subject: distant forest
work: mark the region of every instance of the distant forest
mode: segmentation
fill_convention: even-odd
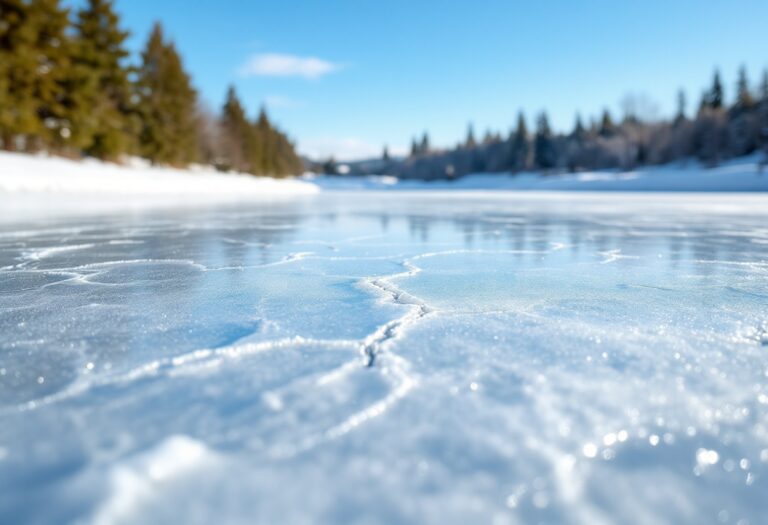
[[[0,148],[11,151],[44,151],[75,158],[88,156],[114,161],[137,155],[157,164],[183,167],[193,163],[214,165],[220,169],[275,176],[301,173],[305,167],[290,139],[273,125],[263,108],[254,118],[249,116],[233,87],[217,115],[202,104],[173,42],[166,37],[160,24],[155,25],[136,64],[132,64],[124,44],[129,32],[122,29],[111,0],[87,0],[84,8],[72,13],[57,0],[0,0]],[[723,83],[718,71],[690,117],[684,92],[679,93],[677,115],[664,121],[650,115],[643,99],[628,97],[623,105],[623,115],[616,120],[607,109],[599,119],[585,123],[578,115],[572,132],[554,133],[546,113],[539,114],[531,131],[521,112],[513,130],[506,136],[489,131],[479,139],[470,125],[465,141],[450,149],[433,149],[427,134],[413,141],[409,157],[394,159],[385,151],[380,159],[349,164],[352,174],[386,173],[405,178],[455,178],[469,173],[538,171],[547,173],[633,167],[696,158],[709,165],[762,150],[768,155],[768,72],[764,72],[758,87],[751,86],[745,69],[741,69],[735,84],[735,95],[728,104]],[[339,166],[332,160],[312,166],[321,172],[336,173]]]
[[[351,174],[387,173],[404,178],[435,179],[455,178],[469,173],[538,171],[546,174],[601,169],[626,169],[695,158],[710,166],[730,158],[751,154],[763,149],[768,160],[768,71],[764,72],[757,90],[750,86],[746,69],[742,68],[735,83],[736,93],[731,105],[726,103],[725,90],[720,74],[716,71],[710,87],[704,92],[692,119],[688,116],[685,92],[680,91],[677,100],[677,114],[670,120],[656,120],[649,102],[641,97],[628,96],[622,104],[624,113],[618,121],[606,109],[599,120],[586,123],[578,116],[570,133],[556,133],[552,130],[546,113],[539,114],[531,132],[522,112],[518,115],[516,125],[507,136],[489,131],[481,138],[477,138],[471,124],[463,142],[451,149],[434,149],[426,133],[412,142],[410,155],[403,159],[393,159],[385,148],[381,159],[349,164]],[[336,162],[330,161],[321,166],[326,173],[334,173],[339,170]]]
[[[89,0],[83,9],[73,14],[57,0],[0,0],[0,145],[4,150],[33,152],[44,151],[71,157],[90,156],[116,162],[128,156],[140,156],[154,163],[182,167],[195,163],[214,165],[221,169],[276,176],[302,173],[303,165],[288,137],[273,126],[264,110],[254,119],[249,119],[234,90],[230,90],[220,115],[214,115],[201,104],[174,43],[167,39],[160,24],[155,25],[137,64],[129,64],[129,54],[124,45],[129,33],[120,27],[120,20],[111,0]]]

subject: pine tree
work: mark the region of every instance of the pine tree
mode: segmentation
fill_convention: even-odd
[[[16,148],[17,138],[22,138],[36,132],[39,128],[33,91],[37,74],[37,58],[34,45],[35,41],[35,29],[30,18],[30,8],[27,2],[20,0],[0,0],[0,137],[4,149],[11,150]]]
[[[516,129],[512,138],[510,149],[510,164],[512,171],[521,171],[530,168],[530,140],[524,115],[521,111],[518,116]]]
[[[68,87],[71,71],[71,59],[72,41],[66,33],[69,25],[69,10],[62,7],[60,0],[31,0],[29,4],[30,14],[36,37],[34,47],[37,57],[36,77],[33,89],[39,126],[30,146],[34,150],[46,147],[61,151],[65,149],[71,136],[71,107]]]
[[[161,26],[157,22],[152,31],[142,56],[142,65],[139,72],[139,91],[140,95],[139,110],[142,120],[142,128],[140,139],[142,154],[154,163],[158,163],[183,166],[197,159],[197,144],[196,123],[197,95],[191,84],[190,78],[183,68],[181,59],[173,44],[165,41]]]
[[[332,155],[327,161],[323,163],[322,168],[321,167],[323,173],[329,175],[334,175],[338,174],[336,162]]]
[[[581,115],[577,113],[574,128],[570,136],[578,141],[583,140],[586,136],[586,130],[582,122]]]
[[[714,74],[712,87],[708,95],[707,105],[709,108],[717,110],[723,108],[724,98],[724,92],[719,72],[717,69]]]
[[[467,135],[464,146],[468,149],[476,148],[477,143],[474,134],[473,125],[470,123],[468,126]]]
[[[388,147],[386,144],[383,148],[382,159],[383,163],[389,163],[391,159]]]
[[[614,136],[616,133],[616,127],[608,109],[605,109],[602,115],[599,132],[600,136],[608,138]]]
[[[112,0],[89,0],[86,7],[78,12],[75,24],[76,38],[73,57],[74,91],[74,112],[73,121],[74,140],[87,154],[104,159],[116,159],[121,155],[135,150],[134,140],[138,125],[131,101],[133,88],[129,79],[130,69],[123,64],[129,54],[124,45],[129,33],[119,28],[119,18],[114,9]]]
[[[743,65],[739,70],[739,74],[737,84],[737,94],[736,107],[743,110],[751,108],[754,104],[754,100],[750,91],[746,69]]]
[[[249,138],[254,141],[249,149],[252,161],[252,173],[267,175],[275,174],[274,158],[269,154],[274,148],[271,131],[272,127],[267,114],[265,107],[262,106],[256,121],[254,122],[253,127],[254,133]]]
[[[537,121],[537,126],[534,144],[535,165],[540,169],[547,170],[555,167],[557,162],[552,133],[546,113],[542,112]]]
[[[419,155],[419,145],[415,138],[411,141],[410,157],[415,157]]]
[[[270,121],[265,108],[262,107],[256,120],[251,126],[251,132],[246,135],[246,149],[250,164],[250,172],[256,174],[278,176],[298,174],[303,170],[303,163],[296,153],[294,146],[285,134],[274,127]]]
[[[427,154],[430,150],[430,142],[429,137],[427,132],[425,131],[422,137],[422,138],[421,142],[419,146],[419,150],[421,154]]]
[[[248,136],[255,133],[247,119],[246,114],[233,86],[228,89],[226,100],[221,112],[221,128],[222,132],[221,141],[221,149],[223,156],[222,163],[225,168],[245,172],[252,171],[252,154],[247,151],[249,147],[253,147],[253,142]]]
[[[678,91],[677,100],[677,110],[676,115],[674,121],[674,125],[677,126],[686,120],[686,97],[685,93],[682,89]]]
[[[277,129],[273,129],[273,133],[275,134],[276,152],[278,160],[277,164],[278,168],[275,175],[279,176],[288,175],[299,175],[304,169],[304,163],[295,151],[295,146],[285,134]]]
[[[70,40],[66,32],[68,24],[68,10],[62,7],[58,0],[1,0],[0,5],[0,75],[4,78],[0,83],[0,132],[5,149],[14,149],[18,140],[28,150],[35,150],[47,147],[59,150],[65,149],[71,133],[67,103],[67,76],[70,70]]]

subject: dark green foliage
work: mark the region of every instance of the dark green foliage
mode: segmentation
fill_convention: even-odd
[[[330,175],[336,175],[338,174],[337,170],[337,166],[334,158],[330,157],[327,161],[322,164],[321,170],[323,174]]]
[[[524,115],[521,111],[518,115],[516,130],[511,138],[510,159],[510,166],[513,171],[521,171],[530,168],[531,147],[529,135]]]
[[[537,167],[543,170],[548,170],[554,168],[557,163],[557,154],[552,133],[546,113],[541,113],[537,121],[537,127],[534,141],[535,145],[535,163]]]
[[[35,80],[33,84],[32,93],[35,99],[38,126],[27,148],[34,150],[49,148],[60,150],[66,148],[71,134],[71,112],[70,94],[67,87],[70,79],[72,40],[65,34],[69,24],[68,11],[61,6],[59,0],[31,0],[29,4],[31,22],[34,29],[34,48],[37,55]]]
[[[430,150],[430,141],[427,132],[425,131],[422,138],[420,145],[420,152],[423,154],[428,153]]]
[[[18,145],[28,150],[47,148],[60,150],[66,147],[71,133],[69,117],[67,82],[71,69],[71,42],[66,33],[68,25],[68,11],[61,6],[59,0],[1,0],[0,5],[0,108],[0,132],[5,149],[14,149]]]
[[[422,140],[413,139],[411,145],[411,157],[415,157],[429,153],[431,147],[429,137],[426,131],[425,131],[421,139]]]
[[[143,156],[155,163],[182,166],[197,160],[196,114],[197,108],[197,95],[185,70],[173,43],[166,41],[159,22],[154,27],[143,53],[138,82],[139,96],[138,111],[142,120],[142,129],[140,135],[140,146]]]
[[[34,41],[34,28],[30,20],[29,7],[21,0],[0,0],[0,127],[4,149],[15,149],[17,144],[16,137],[22,138],[37,131],[38,123],[36,116],[35,100],[32,95],[32,88],[35,82],[36,72]]]
[[[229,87],[226,100],[222,109],[221,120],[221,152],[223,156],[222,166],[226,168],[244,172],[250,169],[250,161],[248,153],[249,137],[252,132],[251,126],[246,116],[245,111],[233,87]]]
[[[674,122],[675,125],[678,126],[686,120],[686,96],[684,90],[679,90],[677,98],[677,110]]]
[[[603,112],[600,124],[599,135],[602,137],[611,137],[615,135],[617,130],[609,111],[607,109]]]
[[[741,66],[739,73],[737,84],[737,97],[735,107],[740,110],[749,110],[754,104],[754,100],[750,91],[749,86],[746,69]]]
[[[723,107],[724,101],[724,92],[719,72],[716,70],[714,74],[712,86],[710,90],[705,95],[702,105],[707,108],[717,110]]]
[[[254,126],[253,140],[254,144],[252,148],[256,156],[252,162],[253,173],[276,176],[301,173],[304,164],[296,154],[293,145],[285,134],[274,127],[271,123],[263,107]]]
[[[234,88],[230,87],[222,110],[221,125],[221,149],[223,160],[220,164],[225,168],[254,174],[275,176],[297,174],[303,170],[303,163],[295,152],[293,145],[287,137],[272,125],[264,108],[262,108],[256,121],[250,122]]]
[[[587,134],[586,130],[583,124],[580,114],[577,114],[575,123],[574,128],[570,136],[577,141],[581,141],[585,139]]]
[[[112,0],[87,0],[72,20],[60,0],[0,0],[0,145],[6,149],[44,150],[74,156],[83,154],[117,161],[125,154],[140,154],[155,163],[182,166],[195,162],[215,163],[224,168],[259,174],[280,175],[301,173],[304,165],[288,137],[273,126],[263,110],[256,121],[250,122],[234,91],[230,89],[220,121],[198,103],[197,95],[174,44],[164,38],[161,26],[156,24],[141,55],[141,66],[135,69],[125,62],[129,55],[124,46],[129,33],[123,30]]]
[[[472,124],[468,125],[467,135],[464,146],[469,149],[476,147],[477,144],[476,141]]]
[[[139,124],[138,118],[131,101],[134,92],[129,78],[130,70],[124,63],[129,54],[123,46],[129,32],[120,29],[118,16],[114,11],[112,0],[89,0],[85,8],[79,11],[74,25],[76,37],[73,48],[73,83],[72,87],[74,111],[72,124],[74,141],[86,154],[105,159],[117,159],[120,155],[137,150],[135,140]]]

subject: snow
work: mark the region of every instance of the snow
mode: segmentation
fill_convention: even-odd
[[[743,192],[768,191],[768,167],[762,173],[759,166],[763,156],[754,155],[729,161],[718,167],[707,168],[692,160],[684,164],[673,164],[662,166],[640,168],[633,171],[602,171],[555,175],[543,175],[535,173],[525,173],[514,175],[499,173],[469,175],[453,181],[431,181],[401,180],[388,176],[348,177],[307,175],[304,179],[329,190],[369,189],[388,190],[434,190],[438,189],[469,190],[527,190],[550,191],[626,191]]]
[[[613,194],[546,192],[346,192],[275,201],[50,217],[17,216],[0,224],[0,523],[388,523],[521,523],[596,524],[762,523],[768,486],[768,196],[760,194]]]
[[[176,202],[193,199],[197,202],[250,199],[268,196],[311,194],[318,190],[314,185],[295,180],[280,180],[243,174],[224,174],[207,167],[197,167],[187,170],[153,167],[136,158],[125,166],[89,159],[77,161],[43,155],[37,156],[15,153],[0,152],[0,194],[9,193],[19,197],[24,194],[52,194],[58,196],[75,195],[79,196],[129,198],[162,198]]]

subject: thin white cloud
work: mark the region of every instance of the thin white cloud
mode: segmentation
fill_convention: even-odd
[[[289,77],[293,76],[311,79],[316,79],[339,70],[343,66],[315,57],[304,57],[286,54],[272,53],[264,53],[252,56],[240,69],[240,75],[245,76],[268,76]]]

